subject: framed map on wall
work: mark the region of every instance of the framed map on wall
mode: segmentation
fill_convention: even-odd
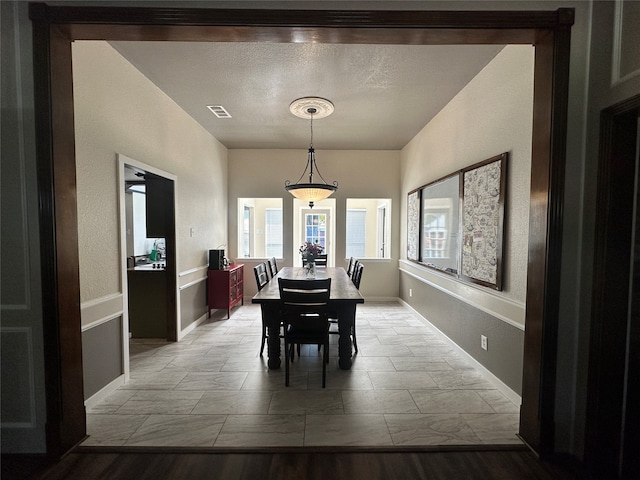
[[[407,210],[408,214],[407,223],[407,260],[418,261],[419,259],[419,245],[420,223],[420,190],[418,189],[408,193]]]
[[[503,153],[462,170],[463,180],[462,207],[462,229],[461,276],[469,281],[487,286],[502,291],[502,273],[503,261],[502,256],[504,217],[504,202],[506,181],[507,153]]]

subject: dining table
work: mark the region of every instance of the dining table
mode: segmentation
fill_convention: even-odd
[[[365,303],[363,297],[343,268],[337,267],[322,267],[315,270],[315,279],[331,278],[330,298],[328,308],[337,316],[339,337],[338,346],[339,357],[338,362],[340,368],[346,370],[350,369],[352,364],[352,347],[351,332],[355,322],[357,304]],[[281,364],[280,328],[281,324],[280,307],[280,296],[278,278],[302,280],[307,278],[307,269],[303,267],[282,267],[274,277],[257,293],[252,297],[252,303],[261,304],[263,319],[267,327],[268,336],[267,340],[268,364],[269,369],[278,369]]]

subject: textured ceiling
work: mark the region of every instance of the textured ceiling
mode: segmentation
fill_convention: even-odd
[[[289,104],[298,97],[315,96],[327,98],[334,103],[335,111],[331,116],[314,121],[314,146],[318,149],[402,149],[503,47],[488,45],[468,46],[376,45],[156,42],[111,42],[112,46],[223,144],[228,148],[307,148],[310,140],[310,122],[290,114]],[[222,105],[232,115],[231,119],[218,119],[207,109],[207,105]]]

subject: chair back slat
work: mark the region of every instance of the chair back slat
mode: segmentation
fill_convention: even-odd
[[[277,265],[275,257],[271,257],[268,261],[269,275],[270,273],[271,278],[274,278],[278,271]]]
[[[351,257],[350,257],[347,271],[347,275],[350,277],[352,277],[354,271],[355,263],[356,265],[356,260],[353,256]]]
[[[314,262],[316,266],[321,268],[327,266],[327,261],[328,263],[327,257],[328,259],[327,254],[319,254],[314,257]],[[302,262],[303,266],[306,266],[308,262],[306,257],[304,255],[302,258]]]
[[[266,264],[264,262],[254,266],[254,273],[256,280],[258,291],[261,291],[264,286],[269,282],[269,277],[268,277]]]
[[[360,262],[358,262],[355,268],[354,272],[352,276],[352,281],[358,290],[359,290],[361,281],[364,268],[364,265]]]
[[[327,254],[321,254],[317,256],[315,260],[316,267],[320,267],[320,268],[328,266],[327,265]]]
[[[297,315],[310,313],[321,314],[326,314],[326,309],[330,296],[330,292],[331,278],[311,280],[299,280],[278,278],[281,303],[284,315]]]

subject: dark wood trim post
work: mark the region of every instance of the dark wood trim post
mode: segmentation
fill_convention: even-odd
[[[79,268],[77,225],[75,160],[71,55],[71,44],[60,29],[49,24],[46,15],[46,5],[30,5],[30,16],[33,22],[36,141],[39,208],[44,343],[45,353],[45,387],[47,408],[46,431],[47,454],[58,458],[86,437],[86,420],[84,404],[81,330]],[[57,101],[51,101],[55,94]]]
[[[534,83],[534,108],[528,262],[526,316],[524,351],[522,404],[520,422],[520,435],[538,454],[545,456],[553,452],[555,439],[554,424],[556,385],[557,340],[562,250],[563,203],[564,199],[570,44],[570,30],[573,23],[573,10],[561,8],[558,12],[558,24],[554,30],[539,31],[536,43]]]

